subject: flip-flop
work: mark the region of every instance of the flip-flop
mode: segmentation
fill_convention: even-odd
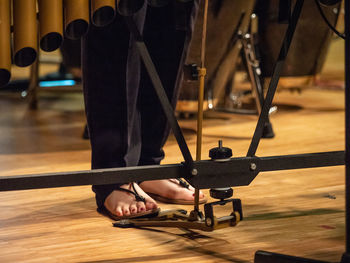
[[[131,219],[151,217],[155,217],[159,214],[160,210],[160,208],[158,208],[142,212],[140,212],[136,214],[132,214],[128,215],[118,216],[112,213],[111,213],[104,205],[96,210],[101,214],[110,218],[113,220],[117,221],[125,219]],[[135,188],[134,183],[131,183],[133,190],[133,191],[119,187],[113,190],[119,191],[123,191],[131,194],[135,196],[135,201],[140,201],[146,203],[146,201],[144,197],[139,195],[136,189]]]
[[[149,196],[158,201],[163,203],[176,204],[188,205],[192,205],[194,204],[194,200],[175,199],[164,197],[154,193],[146,192]],[[184,180],[180,178],[176,178],[176,180],[178,180],[180,186],[189,189],[190,185]],[[199,199],[199,204],[203,204],[207,202],[207,198],[204,197]],[[171,182],[175,183],[174,181],[170,180]]]

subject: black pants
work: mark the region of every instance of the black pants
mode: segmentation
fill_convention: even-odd
[[[138,53],[122,17],[117,15],[113,23],[106,27],[101,28],[91,25],[87,34],[82,41],[82,61],[84,92],[87,119],[92,151],[92,169],[159,164],[164,157],[163,147],[169,134],[169,127],[146,71],[140,60]],[[168,5],[160,8],[146,6],[133,17],[143,34],[144,39],[171,102],[175,106],[182,75],[182,68],[188,47],[198,3],[197,2],[179,3],[171,0]],[[105,199],[118,185],[94,185],[93,190],[96,194],[97,205],[101,208]]]

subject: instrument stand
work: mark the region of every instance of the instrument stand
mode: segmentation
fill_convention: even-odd
[[[236,44],[237,48],[240,48],[240,54],[242,58],[242,61],[247,71],[252,88],[251,92],[255,100],[256,110],[231,109],[216,107],[215,110],[220,111],[232,113],[243,114],[261,114],[262,106],[264,102],[264,93],[262,84],[260,62],[256,55],[254,37],[257,33],[257,19],[255,13],[251,17],[248,32],[242,32],[242,30],[238,30],[236,34],[237,34]],[[269,118],[267,118],[262,136],[262,138],[273,138],[275,135]],[[236,97],[236,96],[232,96],[232,91],[231,89],[225,93],[229,93],[225,96],[232,100],[231,97]],[[270,110],[270,112],[275,112],[277,108],[273,106]],[[237,96],[237,101],[240,98]],[[211,97],[209,100],[213,100]]]
[[[252,90],[255,100],[258,114],[261,114],[262,106],[264,102],[264,93],[261,79],[260,75],[261,75],[260,63],[256,56],[256,52],[254,46],[254,34],[256,34],[252,28],[254,27],[252,24],[257,21],[252,21],[250,28],[251,28],[250,33],[244,34],[240,32],[238,33],[239,39],[242,45],[243,49],[243,61],[246,66],[252,86]],[[268,117],[264,126],[263,135],[262,133],[262,138],[273,138],[275,135],[269,117]]]

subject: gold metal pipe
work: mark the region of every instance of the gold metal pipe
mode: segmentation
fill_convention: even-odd
[[[13,0],[13,28],[14,50],[14,63],[18,66],[23,67],[31,65],[35,60],[37,56],[37,44],[38,40],[37,29],[36,6],[36,0]]]
[[[91,17],[92,23],[96,26],[105,26],[111,23],[113,20],[115,16],[115,0],[91,0]]]
[[[10,29],[10,0],[0,0],[0,56],[0,87],[5,85],[9,82],[11,74],[11,43],[10,38],[11,34]]]
[[[204,97],[205,79],[206,73],[205,62],[206,40],[207,32],[207,28],[208,6],[208,0],[205,0],[203,23],[201,49],[201,63],[199,69],[199,77],[200,83],[198,93],[198,104],[197,127],[197,131],[196,154],[196,161],[201,161],[202,139],[202,134],[203,112],[203,105]],[[194,210],[199,212],[199,189],[195,188],[195,201]]]
[[[132,15],[138,11],[143,7],[145,1],[143,0],[117,0],[117,8],[119,13],[124,16],[130,16]]]
[[[64,13],[65,29],[65,33],[68,38],[73,39],[78,39],[84,35],[87,32],[89,23],[89,0],[64,0]]]
[[[62,0],[38,0],[39,8],[39,15],[40,37],[40,45],[41,49],[48,52],[53,51],[60,47],[63,40],[63,11]]]

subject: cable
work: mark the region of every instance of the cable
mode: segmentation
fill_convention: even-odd
[[[320,0],[315,0],[316,4],[321,15],[326,24],[327,24],[332,31],[340,37],[344,39],[346,38],[345,34],[341,33],[333,26],[331,24],[325,15],[322,9],[320,2]]]

